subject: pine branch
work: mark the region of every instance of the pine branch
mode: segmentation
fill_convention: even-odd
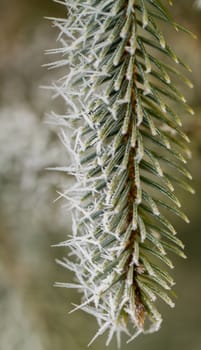
[[[191,176],[184,166],[190,153],[187,144],[189,140],[182,131],[180,117],[175,111],[180,106],[183,110],[193,114],[184,97],[174,84],[174,75],[178,77],[191,88],[191,82],[173,66],[175,62],[190,71],[189,68],[168,45],[159,26],[161,20],[176,29],[192,34],[174,21],[164,5],[164,1],[154,0],[70,0],[61,2],[67,7],[68,15],[66,19],[51,19],[60,32],[59,37],[61,48],[50,51],[61,54],[62,58],[50,65],[56,67],[66,66],[67,70],[66,76],[53,85],[56,94],[62,97],[66,103],[68,112],[65,116],[56,116],[58,124],[71,130],[72,136],[70,141],[63,128],[62,137],[72,161],[72,166],[65,169],[76,177],[76,184],[60,196],[70,201],[73,221],[72,237],[58,245],[69,247],[71,260],[65,259],[59,263],[75,273],[77,283],[58,283],[59,286],[81,289],[83,293],[82,303],[74,309],[81,309],[96,317],[100,328],[92,341],[108,330],[107,345],[115,334],[119,345],[121,332],[125,332],[131,342],[138,334],[156,331],[160,328],[162,318],[153,302],[159,297],[173,308],[174,304],[169,292],[174,283],[173,279],[162,265],[173,268],[173,264],[167,255],[168,250],[185,258],[182,242],[176,237],[176,231],[164,212],[171,212],[188,222],[188,218],[180,209],[181,205],[174,192],[175,184],[192,193],[192,189],[188,182]],[[172,63],[166,63],[166,58],[170,59]]]

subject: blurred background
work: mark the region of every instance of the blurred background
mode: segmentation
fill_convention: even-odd
[[[61,102],[51,99],[51,92],[38,87],[49,84],[62,72],[50,71],[40,66],[50,61],[50,57],[44,55],[44,50],[56,47],[57,32],[43,16],[66,16],[63,7],[49,0],[0,0],[0,153],[0,296],[0,350],[76,350],[85,349],[96,329],[94,319],[80,311],[72,315],[68,315],[72,302],[79,302],[79,296],[74,291],[52,288],[55,281],[68,281],[71,277],[67,271],[56,265],[55,260],[66,254],[62,248],[50,248],[53,244],[63,241],[70,232],[70,219],[62,201],[54,202],[57,196],[56,191],[63,187],[67,187],[72,178],[44,170],[50,166],[64,166],[67,161],[67,155],[57,136],[57,129],[53,126],[45,124],[45,114],[53,109],[60,113],[63,109]],[[163,326],[159,333],[149,336],[139,337],[134,344],[121,346],[123,350],[134,348],[138,350],[175,350],[179,347],[183,350],[201,350],[201,279],[200,270],[201,256],[200,252],[201,242],[201,79],[201,9],[195,8],[193,0],[177,0],[172,11],[175,19],[198,35],[198,41],[182,34],[175,35],[164,27],[166,37],[182,58],[194,69],[190,77],[196,87],[193,91],[182,88],[196,113],[196,117],[184,117],[184,129],[191,138],[191,149],[194,157],[188,164],[193,175],[196,192],[195,196],[179,193],[183,199],[184,209],[191,219],[190,225],[183,224],[175,219],[176,229],[185,243],[188,259],[184,261],[173,257],[176,267],[174,274],[177,283],[175,290],[178,295],[175,309],[171,310],[161,304],[161,310],[164,316]],[[105,349],[104,337],[91,346],[91,349]],[[110,348],[116,349],[115,341]]]

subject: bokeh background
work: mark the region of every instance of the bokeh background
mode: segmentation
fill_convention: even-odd
[[[64,148],[58,139],[56,127],[45,123],[47,113],[53,109],[60,113],[63,109],[61,101],[51,100],[51,92],[38,87],[50,84],[61,72],[49,71],[41,66],[51,60],[43,51],[57,46],[56,42],[57,32],[43,16],[66,16],[63,7],[49,0],[0,0],[0,157],[0,332],[0,350],[77,350],[86,349],[88,342],[96,330],[94,319],[80,311],[72,315],[68,314],[72,302],[78,302],[79,296],[73,291],[53,288],[54,281],[67,281],[71,276],[54,262],[56,258],[60,258],[67,253],[61,248],[52,248],[51,245],[63,241],[70,232],[70,219],[63,201],[53,202],[57,196],[56,191],[63,187],[68,187],[72,180],[70,177],[44,170],[48,167],[65,165],[68,158]],[[201,277],[200,273],[201,253],[201,90],[201,9],[195,8],[193,0],[177,0],[172,11],[177,21],[191,29],[198,37],[197,41],[183,34],[176,34],[164,27],[166,37],[176,50],[193,69],[191,79],[195,86],[195,90],[182,89],[196,112],[196,117],[184,117],[184,129],[192,139],[191,148],[194,158],[188,163],[193,176],[196,195],[192,196],[181,193],[179,198],[183,198],[185,212],[190,216],[191,224],[187,225],[175,220],[176,228],[186,245],[187,261],[174,258],[176,268],[173,273],[177,282],[175,290],[178,295],[175,309],[171,310],[161,304],[164,320],[163,326],[159,333],[149,336],[139,337],[134,344],[121,346],[123,350],[135,348],[137,350],[175,350],[179,348],[183,350],[201,350]],[[92,350],[105,349],[104,337],[91,346]],[[117,349],[115,341],[109,349]]]

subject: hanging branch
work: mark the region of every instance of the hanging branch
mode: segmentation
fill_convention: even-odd
[[[76,184],[61,195],[69,201],[73,220],[72,235],[68,240],[59,244],[70,248],[70,257],[58,262],[75,273],[77,283],[57,283],[58,286],[80,289],[83,293],[82,303],[73,310],[81,309],[96,317],[100,328],[92,341],[108,330],[108,345],[115,333],[120,346],[120,332],[125,332],[131,341],[140,333],[158,331],[162,318],[155,305],[155,299],[160,298],[173,308],[174,304],[169,292],[174,282],[164,266],[174,268],[166,252],[173,252],[184,258],[183,244],[176,236],[176,232],[166,215],[169,211],[189,223],[188,217],[180,210],[181,205],[174,192],[175,184],[192,193],[192,189],[188,182],[191,176],[184,165],[189,154],[187,136],[181,131],[181,121],[176,111],[179,106],[188,112],[193,113],[183,96],[174,84],[176,75],[191,88],[191,82],[174,67],[175,63],[190,71],[188,66],[180,59],[167,43],[159,26],[160,22],[165,22],[178,31],[190,32],[176,23],[160,0],[68,0],[60,2],[67,8],[68,16],[64,19],[51,19],[60,32],[59,37],[61,48],[50,51],[63,57],[50,65],[53,67],[66,66],[66,75],[53,85],[56,94],[62,97],[66,103],[67,113],[63,116],[53,115],[63,130],[61,136],[72,162],[72,166],[61,169],[75,176]],[[70,128],[72,135],[71,140],[66,136],[65,127]]]

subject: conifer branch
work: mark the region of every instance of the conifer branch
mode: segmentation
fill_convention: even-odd
[[[188,182],[192,178],[184,165],[190,153],[187,145],[188,137],[181,131],[181,120],[176,111],[178,105],[186,111],[192,114],[192,109],[188,106],[184,97],[174,84],[174,74],[191,88],[191,82],[174,67],[174,62],[187,70],[191,70],[176,54],[167,43],[160,29],[160,21],[166,22],[176,30],[191,33],[173,20],[162,1],[156,0],[65,0],[60,2],[67,8],[68,16],[63,19],[52,19],[53,23],[60,31],[59,38],[62,48],[51,50],[51,54],[62,54],[62,58],[49,66],[54,67],[66,66],[67,75],[54,84],[55,93],[63,98],[67,106],[67,114],[63,116],[52,115],[63,128],[61,136],[71,158],[72,166],[60,169],[75,175],[76,184],[61,195],[70,202],[73,222],[72,235],[68,240],[58,245],[70,247],[70,259],[61,260],[60,264],[75,273],[76,283],[57,283],[61,286],[82,290],[83,294],[82,303],[74,309],[81,309],[96,317],[100,328],[92,341],[108,330],[107,345],[115,334],[119,345],[121,332],[125,332],[131,341],[139,334],[159,330],[162,318],[153,302],[159,297],[173,308],[174,304],[169,292],[174,283],[173,279],[162,265],[173,268],[173,264],[167,255],[168,250],[185,258],[182,242],[176,237],[176,232],[164,211],[173,213],[188,222],[188,217],[180,210],[181,205],[174,192],[175,184],[192,193],[192,189]],[[72,135],[70,141],[66,134],[64,127],[70,128]],[[170,59],[173,63],[166,63],[161,55]]]

